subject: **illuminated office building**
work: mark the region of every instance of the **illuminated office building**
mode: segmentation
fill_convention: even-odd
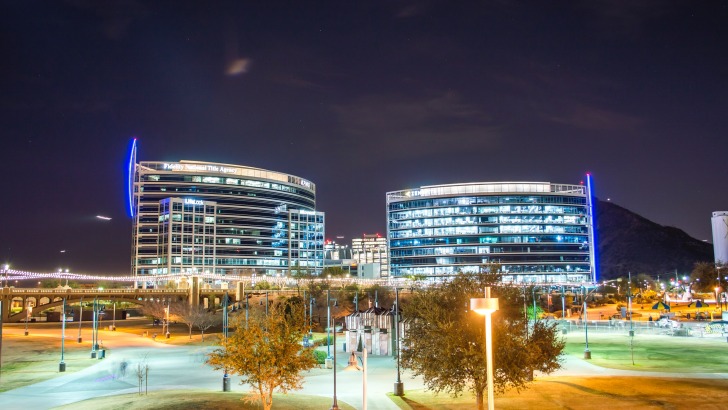
[[[296,266],[309,268],[313,273],[320,273],[323,266],[324,214],[315,210],[315,185],[306,179],[282,173],[244,166],[191,161],[167,162],[136,162],[134,152],[129,167],[129,207],[133,222],[132,245],[132,271],[134,275],[185,275],[197,273],[238,274],[251,273],[273,275],[287,274],[290,268]]]
[[[353,258],[357,263],[361,271],[364,265],[375,264],[375,276],[382,277],[389,277],[389,261],[387,249],[387,239],[382,237],[378,234],[364,234],[362,238],[356,238],[352,239],[352,252]]]
[[[387,239],[389,244],[390,270],[393,277],[415,275],[424,275],[436,281],[459,272],[477,271],[485,264],[495,263],[500,264],[504,282],[591,282],[597,280],[591,176],[587,175],[586,185],[555,184],[546,182],[487,182],[429,186],[386,193],[388,221]]]

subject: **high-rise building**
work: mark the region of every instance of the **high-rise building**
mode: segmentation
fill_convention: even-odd
[[[712,222],[712,230],[714,253],[714,259],[716,264],[723,264],[728,263],[728,211],[718,211],[712,213],[711,224]]]
[[[357,270],[357,263],[352,257],[352,250],[350,246],[342,244],[329,240],[324,245],[324,250],[325,254],[324,259],[324,268],[340,268],[348,274],[355,274]],[[343,240],[343,237],[337,237],[337,240]]]
[[[378,264],[378,277],[389,277],[389,260],[387,248],[387,239],[377,234],[364,234],[362,238],[356,238],[352,239],[352,257],[357,263],[360,271],[363,265],[372,264]]]
[[[129,167],[129,207],[133,220],[131,269],[134,275],[189,274],[199,273],[238,274],[246,272],[271,275],[286,274],[292,266],[308,267],[313,273],[320,274],[323,264],[324,214],[315,210],[315,185],[306,179],[278,172],[244,166],[193,161],[136,163],[134,151]]]
[[[593,282],[597,278],[591,177],[587,174],[587,185],[556,184],[545,182],[484,182],[429,186],[386,193],[388,220],[387,239],[389,246],[391,276],[423,275],[435,280],[451,276],[458,272],[478,271],[485,264],[500,264],[504,282]]]

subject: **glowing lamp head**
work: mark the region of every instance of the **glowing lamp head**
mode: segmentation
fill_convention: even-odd
[[[498,310],[499,310],[499,305],[498,298],[470,298],[470,308],[474,311],[481,315],[486,315],[491,314]]]

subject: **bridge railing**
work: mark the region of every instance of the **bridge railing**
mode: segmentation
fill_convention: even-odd
[[[149,295],[162,294],[177,294],[184,295],[188,293],[188,289],[105,289],[101,290],[95,289],[64,289],[54,288],[50,289],[36,288],[10,288],[10,294],[47,294],[51,295],[60,294],[100,294],[123,295],[145,294]]]

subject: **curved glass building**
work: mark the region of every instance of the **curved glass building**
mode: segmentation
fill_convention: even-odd
[[[240,274],[244,272],[273,275],[286,273],[292,267],[305,268],[317,274],[323,267],[324,214],[315,211],[315,185],[308,180],[288,174],[244,166],[192,161],[150,162],[130,163],[130,208],[133,221],[132,256],[132,271],[135,275],[192,274],[197,273]]]
[[[429,186],[386,193],[388,224],[387,234],[390,256],[390,271],[392,276],[424,275],[435,280],[460,272],[477,271],[483,264],[500,263],[505,282],[591,282],[596,280],[596,273],[591,186],[591,177],[587,175],[587,185],[572,185],[543,182],[484,182]]]

